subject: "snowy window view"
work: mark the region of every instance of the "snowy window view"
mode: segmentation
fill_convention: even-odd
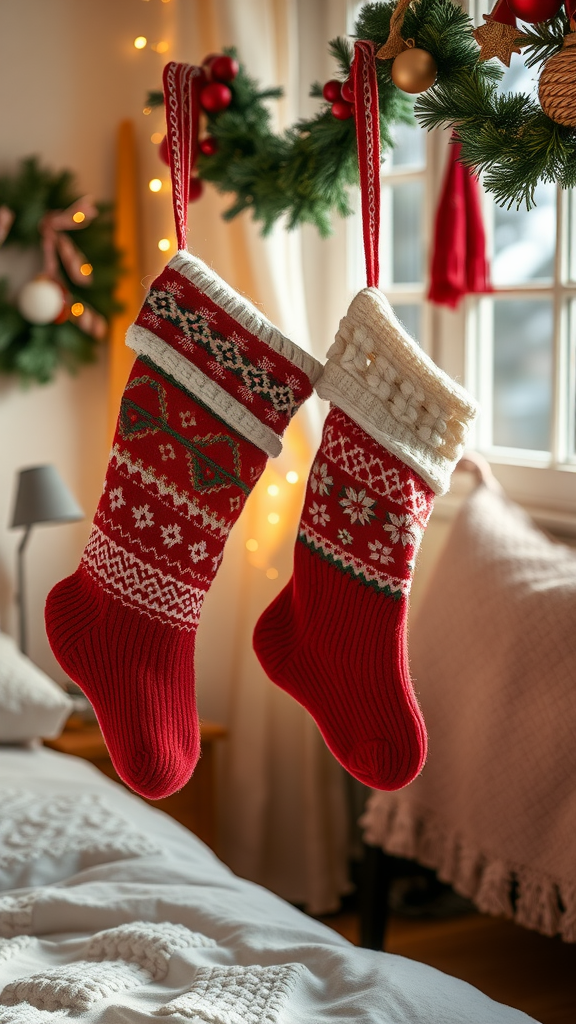
[[[474,350],[476,389],[484,414],[478,441],[484,451],[513,460],[525,457],[539,464],[575,463],[576,443],[576,200],[570,193],[561,193],[553,183],[540,183],[535,192],[535,206],[530,210],[498,207],[487,193],[482,202],[494,294],[466,300],[460,306],[461,324],[449,345],[462,347],[462,364],[468,366]],[[429,352],[435,351],[441,332],[453,332],[456,321],[433,315],[442,308],[426,302],[430,240],[433,235],[436,203],[429,180],[442,181],[445,167],[445,147],[430,145],[430,134],[416,125],[394,125],[394,147],[384,160],[382,171],[381,287],[388,294],[398,316],[412,336]],[[527,69],[521,54],[514,54],[498,88],[537,98],[538,68]],[[476,24],[490,4],[475,12]],[[477,309],[476,321],[467,315]],[[558,224],[562,225],[561,237],[557,238]]]

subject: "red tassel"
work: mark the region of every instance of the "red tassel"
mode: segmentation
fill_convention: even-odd
[[[478,184],[471,171],[459,161],[461,147],[459,142],[452,142],[449,148],[447,169],[436,216],[430,285],[428,295],[430,301],[455,308],[465,295],[492,292],[489,277],[489,269],[485,254],[485,237]]]

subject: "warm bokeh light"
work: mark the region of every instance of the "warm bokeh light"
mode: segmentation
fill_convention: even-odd
[[[279,574],[277,569],[272,567],[266,570],[266,575],[268,579],[272,580],[277,579]]]
[[[170,240],[166,238],[163,238],[158,241],[158,248],[162,251],[167,251],[171,245]]]
[[[77,317],[81,315],[84,311],[84,306],[81,302],[77,302],[71,305],[71,310],[72,314]]]
[[[278,513],[272,512],[270,513],[269,513],[267,517],[268,521],[270,524],[275,525],[280,522],[280,517]]]
[[[245,545],[247,549],[252,552],[258,550],[259,545],[257,540],[253,539],[248,539]]]
[[[164,138],[163,133],[159,132],[154,132],[151,136],[151,142],[156,145],[158,145],[162,142],[163,136]]]
[[[158,53],[165,53],[169,48],[169,44],[166,40],[162,40],[152,45],[153,50]]]
[[[80,271],[83,276],[90,276],[93,271],[93,266],[89,263],[85,263],[80,266]]]
[[[297,483],[299,479],[299,474],[295,471],[288,471],[286,475],[286,479],[288,483],[293,484]]]
[[[150,191],[155,192],[159,192],[162,188],[162,181],[158,178],[154,178],[149,181],[149,186]]]
[[[275,497],[276,496],[280,493],[280,490],[278,486],[274,484],[270,484],[267,489],[267,493],[271,496]]]
[[[151,114],[152,110],[152,107],[148,106],[147,106],[143,108],[143,113],[144,115],[148,115]]]
[[[146,47],[147,43],[147,38],[144,36],[139,36],[134,39],[134,44],[133,44],[136,49],[142,49]]]
[[[82,223],[85,219],[86,216],[84,212],[78,211],[73,214],[72,218],[75,223]]]

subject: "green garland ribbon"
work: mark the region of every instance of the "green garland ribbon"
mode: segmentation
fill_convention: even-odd
[[[434,85],[414,101],[394,85],[391,78],[392,59],[377,61],[382,153],[393,145],[393,125],[417,122],[428,130],[440,126],[454,131],[462,144],[461,161],[483,177],[483,185],[501,206],[534,206],[534,190],[540,181],[555,181],[565,189],[576,184],[576,130],[554,123],[533,99],[524,94],[503,94],[497,89],[505,70],[497,60],[479,61],[472,20],[454,0],[413,0],[405,14],[401,34],[432,55],[439,70]],[[302,119],[279,136],[272,131],[266,101],[283,95],[280,88],[262,90],[241,64],[239,74],[229,85],[233,98],[227,110],[207,114],[207,132],[219,143],[216,154],[198,156],[197,175],[234,199],[224,216],[228,220],[249,209],[266,234],[282,216],[289,229],[312,222],[324,237],[330,233],[333,214],[350,214],[349,188],[358,180],[354,120],[336,120],[318,82],[311,87],[310,96],[321,99],[322,107],[312,118]],[[553,20],[522,29],[522,43],[528,66],[541,65],[560,50],[569,24],[562,11]],[[364,4],[353,30],[355,38],[371,40],[380,48],[388,38],[396,2]],[[353,53],[351,41],[338,37],[328,45],[343,81],[348,77]],[[148,95],[149,107],[163,103],[162,93],[154,92]],[[233,47],[223,51],[236,57]]]
[[[100,341],[85,332],[71,319],[63,322],[40,325],[31,324],[23,317],[14,301],[9,279],[4,277],[0,279],[0,372],[18,376],[22,383],[47,383],[53,379],[58,368],[62,366],[73,372],[81,365],[96,360]],[[71,207],[82,196],[76,189],[73,173],[67,170],[54,172],[42,167],[35,156],[22,161],[15,175],[0,175],[0,208],[5,207],[13,214],[13,219],[2,245],[1,253],[11,247],[38,254],[38,265],[42,257],[41,222],[46,213]],[[120,310],[114,294],[120,271],[120,254],[114,246],[112,208],[110,204],[97,204],[98,215],[78,232],[68,233],[71,241],[80,244],[83,253],[93,269],[89,284],[80,286],[70,279],[63,264],[59,264],[59,279],[70,297],[70,303],[79,302],[90,307],[106,319]]]

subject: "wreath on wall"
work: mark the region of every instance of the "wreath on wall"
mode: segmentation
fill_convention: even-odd
[[[401,0],[397,3],[370,3],[362,7],[353,32],[356,38],[372,41],[376,45],[382,150],[391,148],[394,124],[418,122],[423,128],[448,127],[461,144],[461,162],[483,176],[483,184],[501,206],[534,206],[534,191],[538,182],[556,182],[566,189],[576,183],[576,23],[573,16],[576,0],[566,0],[566,11],[558,0],[499,0],[479,29],[453,0]],[[202,65],[203,86],[199,97],[203,116],[190,198],[200,198],[203,181],[211,181],[219,191],[235,196],[224,216],[229,220],[248,208],[267,234],[281,216],[290,229],[307,222],[316,225],[322,235],[330,234],[332,214],[350,214],[348,190],[358,179],[354,122],[354,97],[349,76],[354,47],[346,38],[332,40],[330,50],[338,65],[338,78],[312,85],[310,94],[323,104],[313,117],[300,120],[281,135],[272,132],[266,100],[282,96],[282,89],[261,89],[238,61],[234,48],[206,58]],[[540,67],[539,102],[525,94],[504,94],[497,88],[513,53],[524,49],[527,67]],[[148,94],[148,109],[164,103],[161,91]],[[159,154],[167,163],[167,149],[161,145]]]
[[[93,203],[90,197],[79,194],[71,171],[52,172],[42,167],[36,157],[23,160],[15,175],[0,175],[0,245],[2,254],[12,246],[30,255],[41,271],[15,294],[8,277],[0,277],[0,371],[18,376],[23,383],[48,383],[61,365],[73,372],[81,365],[95,360],[99,345],[107,333],[107,319],[120,309],[113,296],[119,273],[119,254],[113,243],[112,206]]]

